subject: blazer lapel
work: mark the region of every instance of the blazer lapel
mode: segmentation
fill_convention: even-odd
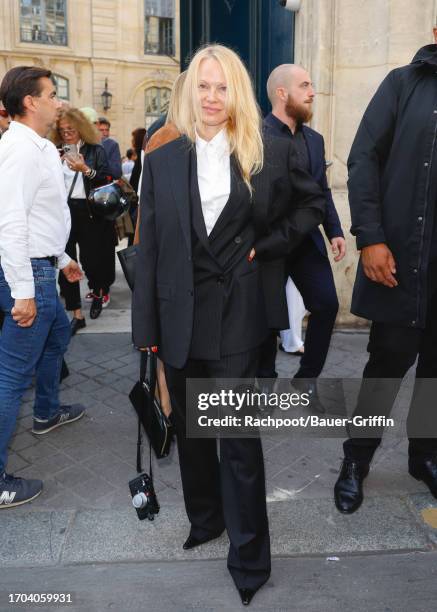
[[[192,216],[192,223],[198,238],[207,251],[212,255],[203,214],[199,189],[198,185],[197,168],[197,158],[194,148],[190,153],[190,193]]]
[[[169,150],[167,154],[169,175],[173,196],[175,202],[183,232],[189,251],[191,252],[190,204],[189,198],[190,190],[190,146],[188,140],[184,137],[178,139],[178,146],[175,151],[171,146],[171,151]]]
[[[245,195],[249,195],[246,187],[243,181],[236,161],[233,154],[230,159],[230,166],[231,182],[229,198],[214,226],[209,236],[209,241],[212,242],[217,235],[221,232],[240,205],[241,201]]]

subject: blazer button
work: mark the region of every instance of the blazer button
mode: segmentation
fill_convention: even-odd
[[[222,284],[224,283],[225,279],[224,275],[221,275],[217,277],[217,283]]]
[[[241,236],[237,236],[234,238],[234,242],[237,244],[239,244],[243,241],[242,240]]]

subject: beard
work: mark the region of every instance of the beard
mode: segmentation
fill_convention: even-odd
[[[285,107],[285,113],[290,117],[294,119],[298,124],[302,123],[306,123],[310,121],[313,115],[312,108],[311,104],[301,104],[299,105],[294,103],[290,95],[288,95],[287,101]]]

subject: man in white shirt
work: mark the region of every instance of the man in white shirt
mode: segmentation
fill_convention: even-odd
[[[60,268],[69,281],[74,282],[82,278],[80,267],[63,252],[70,230],[70,218],[60,158],[55,146],[45,138],[56,119],[60,103],[57,98],[50,71],[36,67],[16,67],[7,72],[0,86],[0,101],[13,120],[0,142],[0,308],[5,312],[5,319],[0,340],[0,509],[19,505],[34,499],[42,490],[42,481],[16,478],[6,473],[8,443],[14,431],[22,396],[31,383],[32,375],[36,373],[36,388],[34,409],[33,434],[44,434],[59,426],[79,419],[85,413],[81,405],[61,406],[58,397],[61,363],[70,339],[70,324],[56,292],[56,267]]]

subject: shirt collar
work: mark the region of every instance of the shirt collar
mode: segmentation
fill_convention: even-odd
[[[47,145],[47,139],[43,138],[37,134],[35,130],[20,122],[15,121],[11,121],[9,128],[12,134],[22,134],[30,138],[42,151]]]
[[[196,147],[197,153],[202,153],[207,150],[213,151],[219,156],[227,154],[229,155],[229,144],[227,136],[226,128],[224,128],[219,132],[209,141],[205,140],[199,136],[196,129]]]
[[[277,117],[273,113],[269,113],[266,117],[265,120],[267,124],[276,129],[287,135],[293,136],[293,134],[290,129],[288,125],[283,122]],[[295,129],[294,137],[298,132],[302,130],[302,124],[297,124]]]

